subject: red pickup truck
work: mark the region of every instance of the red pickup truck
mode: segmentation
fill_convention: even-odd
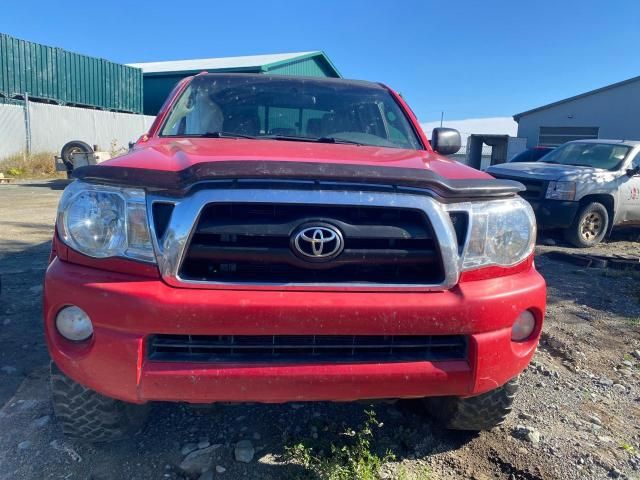
[[[384,85],[362,81],[241,74],[201,74],[179,82],[151,128],[127,154],[98,165],[79,168],[60,201],[52,252],[45,279],[44,322],[52,362],[51,377],[56,417],[68,436],[100,441],[118,438],[140,427],[145,418],[145,405],[153,401],[198,403],[235,402],[348,401],[363,399],[417,399],[449,428],[479,430],[498,425],[510,410],[519,373],[526,367],[537,346],[545,312],[546,285],[533,264],[535,220],[530,206],[517,195],[522,185],[508,180],[498,180],[446,157],[461,148],[459,132],[436,128],[429,143],[404,99]]]

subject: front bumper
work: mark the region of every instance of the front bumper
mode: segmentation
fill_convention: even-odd
[[[534,211],[538,225],[542,228],[567,228],[571,226],[577,214],[579,207],[579,202],[573,201],[566,201],[544,199],[540,200],[528,200]]]
[[[469,396],[485,392],[504,384],[525,368],[536,348],[545,308],[546,290],[544,281],[534,268],[513,275],[461,283],[450,290],[438,292],[359,292],[216,290],[181,289],[168,286],[160,280],[109,272],[72,264],[55,258],[46,272],[44,309],[46,338],[52,359],[64,373],[85,386],[108,396],[130,402],[173,401],[197,403],[226,402],[276,402],[318,400],[346,401],[359,399],[423,397],[441,395]],[[469,335],[468,359],[459,361],[339,364],[219,364],[151,362],[146,357],[146,338],[151,334],[232,335]],[[60,308],[70,304],[77,305],[90,315],[94,325],[94,336],[86,343],[72,343],[61,337],[54,328],[55,316]],[[521,343],[511,342],[511,326],[517,314],[529,308],[538,320],[539,327],[531,339]]]

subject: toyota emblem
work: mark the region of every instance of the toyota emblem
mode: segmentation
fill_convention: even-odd
[[[321,225],[308,225],[296,231],[292,237],[292,248],[295,254],[307,260],[316,261],[329,260],[339,255],[342,251],[344,247],[344,242],[342,234],[339,230],[331,225],[325,224]]]

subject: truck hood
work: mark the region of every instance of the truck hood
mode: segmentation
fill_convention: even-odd
[[[497,180],[488,175],[430,151],[336,144],[266,140],[236,139],[153,139],[123,156],[97,165],[90,165],[74,169],[74,176],[89,182],[146,188],[149,191],[160,191],[181,196],[197,183],[207,181],[243,182],[243,187],[254,181],[272,180],[277,181],[343,182],[362,185],[391,185],[396,187],[425,189],[432,194],[446,200],[466,201],[475,198],[497,198],[515,195],[525,187],[511,180]]]
[[[153,139],[123,156],[104,162],[99,165],[158,170],[166,172],[175,172],[184,170],[202,163],[238,161],[259,161],[263,162],[276,161],[363,165],[421,169],[430,170],[446,179],[489,179],[489,175],[442,156],[430,151],[382,147],[288,141],[240,139],[225,139],[182,138],[169,140],[165,139]]]
[[[541,162],[515,162],[490,166],[486,171],[490,174],[512,178],[551,180],[576,180],[579,178],[584,181],[585,178],[606,173],[611,173],[606,170],[590,167],[553,164]]]

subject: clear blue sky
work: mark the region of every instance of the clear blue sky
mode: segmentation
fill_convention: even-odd
[[[324,50],[345,77],[383,81],[402,93],[422,121],[439,119],[442,109],[446,119],[505,116],[640,74],[640,1],[567,0],[541,1],[502,0],[498,1],[354,0],[277,1],[163,0],[147,1],[24,0],[1,2],[0,31],[13,36],[119,62],[136,62],[313,50]]]

